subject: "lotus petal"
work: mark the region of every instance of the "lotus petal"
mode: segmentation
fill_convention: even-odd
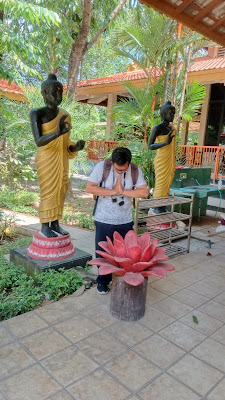
[[[103,258],[94,258],[96,259],[92,259],[91,262],[90,260],[88,264],[90,265],[105,266],[111,267],[113,265],[110,262]]]
[[[125,282],[133,286],[137,286],[141,284],[144,280],[144,278],[141,273],[137,273],[127,272],[124,276],[124,278],[122,278],[126,281]]]
[[[132,230],[130,230],[130,232],[129,230],[125,236],[124,241],[126,248],[133,247],[131,246],[136,246],[138,243],[138,237],[136,232]]]
[[[128,258],[132,259],[133,263],[135,263],[139,261],[140,261],[142,251],[140,247],[138,246],[132,246],[127,249],[127,254]]]
[[[141,261],[147,262],[150,261],[153,256],[155,252],[158,241],[157,239],[154,239],[143,252],[141,257]]]
[[[138,244],[142,249],[143,251],[149,246],[150,242],[150,237],[151,237],[149,233],[150,232],[146,232],[144,233],[140,236],[138,240]]]
[[[114,239],[121,241],[123,244],[124,242],[124,240],[122,236],[116,231],[115,231],[113,235],[113,239],[116,240]]]
[[[152,275],[155,276],[162,278],[165,278],[167,275],[167,271],[165,269],[158,267],[153,267],[148,270],[142,271],[141,273],[144,277]]]
[[[139,272],[143,271],[148,268],[151,267],[152,264],[151,261],[149,262],[138,262],[133,264],[133,266],[132,271],[135,272]]]
[[[107,235],[106,237],[109,248],[111,254],[114,255],[114,248],[113,244],[111,240]]]
[[[110,267],[106,266],[100,266],[99,269],[99,274],[102,275],[107,275],[111,273],[115,273],[115,274],[120,276],[124,276],[125,272],[125,271],[120,268],[115,267],[111,265]]]
[[[126,248],[123,242],[120,241],[116,239],[114,239],[114,256],[122,258],[126,257]]]
[[[108,241],[101,241],[97,243],[99,244],[98,245],[105,251],[109,254],[111,254],[111,252],[109,248],[109,246],[107,242]]]
[[[118,263],[117,263],[112,255],[102,251],[98,250],[96,250],[97,255],[98,254],[109,261],[112,265],[117,266],[118,266]]]
[[[171,264],[163,262],[164,263],[159,263],[155,264],[153,268],[155,267],[159,267],[165,269],[167,271],[172,271],[176,269],[171,265]]]
[[[116,262],[118,263],[120,267],[124,269],[124,270],[128,272],[132,272],[133,270],[132,266],[133,264],[132,260],[128,258],[126,258],[114,257]]]
[[[156,249],[154,255],[150,261],[151,261],[152,265],[155,265],[158,261],[162,261],[170,259],[169,258],[166,254],[165,256],[166,249],[161,247]]]

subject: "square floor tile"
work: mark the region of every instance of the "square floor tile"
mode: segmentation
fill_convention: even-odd
[[[225,292],[222,293],[214,298],[213,300],[222,304],[225,305]]]
[[[100,364],[104,363],[117,356],[123,352],[126,351],[127,347],[114,338],[106,332],[100,331],[89,337],[77,343],[77,346],[83,351],[90,357]]]
[[[121,400],[125,399],[129,396],[130,392],[126,389],[103,370],[98,370],[80,380],[68,388],[72,395],[78,400],[92,400],[96,399],[101,400]]]
[[[215,332],[211,337],[212,338],[220,342],[225,345],[225,325],[223,325],[220,329]]]
[[[225,277],[220,276],[216,274],[214,275],[212,275],[206,278],[201,282],[209,284],[211,285],[219,290],[224,291],[225,283]]]
[[[4,396],[0,393],[0,400],[6,400],[6,397],[2,397]]]
[[[50,327],[45,329],[38,333],[32,335],[23,339],[22,342],[27,349],[39,360],[40,360],[64,348],[69,346],[71,343],[67,340],[61,335],[52,328]]]
[[[104,328],[114,323],[115,323],[116,319],[110,314],[110,308],[108,304],[102,304],[95,307],[84,312],[84,315],[91,319],[92,320],[97,324]]]
[[[99,295],[98,297],[94,294],[88,290],[89,291],[85,291],[82,295],[77,297],[73,295],[69,296],[68,298],[64,300],[67,306],[73,311],[80,311],[82,312],[95,307],[103,302],[102,298],[103,297]],[[107,295],[104,297],[109,297],[111,296]]]
[[[153,306],[155,308],[177,319],[181,317],[191,311],[193,308],[189,306],[184,304],[177,300],[170,297],[159,302]]]
[[[137,354],[130,350],[126,353],[110,362],[104,367],[122,383],[132,390],[136,391],[149,381],[159,374],[161,370],[145,360]]]
[[[71,346],[53,355],[42,361],[42,365],[51,373],[53,377],[63,385],[66,386],[73,383],[76,380],[89,373],[96,369],[97,365],[95,362],[90,359],[75,347]]]
[[[69,318],[72,318],[75,313],[76,315],[76,311],[73,311],[69,308],[64,300],[59,300],[61,301],[55,302],[53,303],[43,307],[41,307],[35,310],[36,313],[45,319],[48,323],[53,324],[55,324],[63,321]]]
[[[208,338],[202,343],[198,346],[192,351],[192,354],[216,368],[224,372],[225,372],[225,346],[222,344],[215,341],[210,338]]]
[[[108,327],[107,330],[109,333],[117,339],[123,342],[127,345],[129,346],[133,346],[141,341],[146,338],[153,334],[153,332],[145,327],[141,325],[137,322],[122,322],[122,321],[114,324]]]
[[[8,376],[23,369],[32,364],[36,362],[35,361],[16,341],[15,343],[10,344],[2,348],[0,348],[0,378],[3,378]]]
[[[151,287],[167,295],[171,295],[177,292],[182,289],[183,289],[183,287],[172,282],[168,280],[164,279],[161,279],[151,284]]]
[[[163,369],[167,368],[167,367],[185,354],[185,352],[173,344],[164,339],[158,335],[153,335],[137,345],[132,348],[142,356],[152,362],[158,366]]]
[[[207,297],[210,299],[222,293],[224,291],[222,290],[217,288],[212,285],[202,281],[198,282],[196,282],[196,283],[188,287],[188,289],[202,295]]]
[[[196,309],[191,312],[180,319],[180,321],[184,323],[194,329],[208,336],[210,335],[218,329],[224,324],[220,321]],[[193,316],[196,316],[198,320],[198,324],[194,323]]]
[[[149,285],[147,291],[146,301],[146,305],[150,305],[162,300],[168,296],[159,291],[154,289]]]
[[[56,381],[45,371],[38,365],[32,367],[25,370],[2,382],[1,383],[1,387],[10,400],[42,400],[59,391],[60,387]]]
[[[198,400],[201,398],[196,394],[189,389],[169,376],[164,374],[158,378],[139,392],[138,395],[144,400]]]
[[[73,398],[65,391],[60,391],[60,392],[54,395],[47,399],[50,400],[73,400]]]
[[[207,400],[224,400],[225,386],[225,379],[223,379],[212,391],[207,397]]]
[[[4,322],[14,335],[20,338],[21,337],[28,335],[35,332],[36,331],[44,328],[49,326],[40,318],[40,317],[33,312],[32,311],[27,313],[10,319]]]
[[[0,347],[1,347],[10,343],[14,342],[15,339],[14,339],[10,333],[3,325],[3,324],[0,323]]]
[[[223,305],[220,303],[219,303],[212,300],[207,303],[204,304],[197,309],[221,321],[225,322],[225,305]]]
[[[195,308],[203,304],[208,301],[208,298],[192,291],[188,289],[184,289],[172,295],[172,299],[173,298],[182,302],[190,306]]]
[[[81,315],[77,315],[72,318],[56,325],[55,326],[60,332],[73,342],[76,342],[92,334],[101,329],[101,328],[87,318]]]
[[[169,373],[182,382],[198,393],[203,396],[215,385],[216,385],[223,376],[219,371],[190,355],[186,355],[183,359],[179,361],[167,371]]]
[[[146,309],[144,317],[140,320],[142,324],[154,332],[156,332],[175,321],[175,319],[168,315],[167,315],[151,306]]]
[[[195,275],[195,277],[194,277],[187,274],[186,269],[185,270],[174,273],[175,274],[168,275],[168,280],[178,285],[183,287],[183,288],[188,286],[194,283],[198,280]],[[201,279],[200,277],[199,279]]]
[[[166,328],[161,331],[160,330],[160,335],[169,340],[175,344],[181,347],[185,350],[188,351],[192,349],[195,346],[203,341],[206,337],[206,336],[195,330],[178,321],[177,321],[172,324]]]

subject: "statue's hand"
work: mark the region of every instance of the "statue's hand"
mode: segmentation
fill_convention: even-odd
[[[60,136],[66,133],[71,130],[71,126],[69,122],[64,120],[69,116],[66,114],[65,114],[61,116],[58,122],[58,135]]]
[[[75,152],[79,151],[83,149],[85,145],[85,141],[83,140],[78,140],[75,146],[75,151],[74,149]]]
[[[167,134],[166,143],[169,144],[172,142],[173,136],[171,136],[173,132],[173,130],[172,130]]]

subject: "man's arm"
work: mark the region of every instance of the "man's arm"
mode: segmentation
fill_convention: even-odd
[[[142,185],[136,188],[131,190],[127,190],[123,189],[121,193],[119,193],[127,197],[134,198],[148,198],[149,192],[148,186],[146,185]]]

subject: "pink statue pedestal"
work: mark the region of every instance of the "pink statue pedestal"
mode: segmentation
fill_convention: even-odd
[[[60,235],[59,233],[57,237],[48,238],[39,231],[33,236],[33,240],[31,244],[28,248],[27,253],[28,256],[34,259],[41,260],[59,260],[64,259],[70,257],[75,254],[75,250],[73,245],[69,234],[65,235]]]

